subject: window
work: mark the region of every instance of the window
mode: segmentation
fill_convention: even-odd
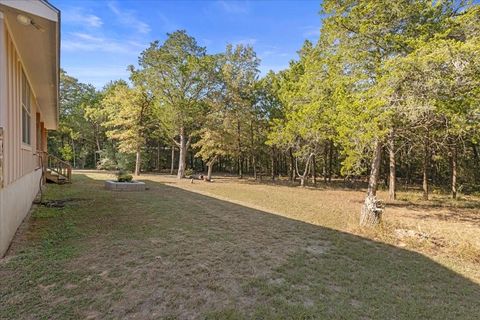
[[[22,70],[22,143],[30,145],[31,141],[31,93],[29,85],[25,75]]]

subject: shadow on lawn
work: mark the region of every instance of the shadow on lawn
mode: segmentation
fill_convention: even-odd
[[[320,189],[334,189],[347,191],[349,190],[358,191],[364,189],[366,189],[368,185],[367,182],[360,180],[351,180],[340,178],[342,179],[336,178],[329,182],[325,182],[323,178],[317,178],[317,181],[314,183],[310,177],[309,179],[305,181],[305,185],[307,188]],[[241,183],[254,184],[261,184],[278,186],[291,187],[301,187],[299,177],[294,182],[285,177],[272,180],[271,177],[266,177],[264,176],[260,179],[254,180],[253,177],[246,176],[244,179],[237,180]]]
[[[429,201],[432,203],[415,203],[407,201],[397,201],[393,202],[388,202],[388,207],[403,208],[421,213],[417,218],[422,220],[435,219],[439,220],[458,221],[467,222],[473,224],[480,225],[480,215],[478,209],[480,209],[480,203],[478,202],[471,201],[464,203],[460,203],[456,205],[450,202],[440,201]]]
[[[285,176],[280,177],[276,176],[275,179],[271,179],[271,176],[266,175],[260,176],[255,180],[253,175],[245,175],[241,178],[235,174],[231,174],[220,172],[218,172],[213,175],[213,180],[218,183],[235,181],[236,182],[246,184],[259,184],[277,186],[296,188],[301,188],[299,177],[294,181],[289,180],[289,178]],[[306,180],[305,188],[316,189],[335,189],[347,191],[351,190],[356,191],[362,190],[367,188],[368,184],[367,182],[361,179],[351,180],[353,179],[335,178],[328,182],[324,181],[323,177],[317,177],[316,183],[313,182],[311,177]],[[146,172],[147,175],[168,175],[155,172]],[[195,175],[197,176],[203,174],[205,177],[205,173],[200,172]],[[169,175],[170,176],[174,177],[174,175]]]
[[[0,264],[0,319],[11,313],[19,318],[42,317],[52,318],[85,317],[95,311],[93,318],[156,318],[277,319],[281,318],[298,319],[310,318],[363,319],[476,319],[480,313],[480,286],[464,277],[420,254],[338,231],[294,220],[147,180],[149,190],[141,193],[115,193],[103,190],[103,182],[77,174],[71,189],[76,190],[76,196],[88,195],[96,200],[95,210],[83,209],[79,203],[69,218],[76,228],[82,228],[77,242],[93,241],[95,246],[81,246],[78,254],[59,266],[65,269],[65,275],[78,274],[93,277],[101,271],[107,275],[99,278],[94,290],[78,280],[76,289],[63,293],[63,304],[71,307],[72,313],[57,314],[52,303],[62,297],[54,296],[47,300],[33,301],[35,308],[13,303],[16,292],[3,289],[25,279],[24,273],[32,270],[17,262],[15,270],[10,270],[7,264]],[[30,280],[32,288],[42,284],[43,273],[33,272]],[[35,253],[36,259],[48,259],[39,251]],[[82,304],[83,299],[91,299],[92,304]],[[15,250],[21,255],[25,247]],[[26,243],[22,246],[34,246],[34,243]]]

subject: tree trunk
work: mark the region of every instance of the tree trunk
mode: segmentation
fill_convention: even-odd
[[[328,146],[327,142],[325,142],[324,147],[323,165],[323,173],[324,183],[327,183],[327,176],[328,158],[328,154],[329,156],[328,150]]]
[[[170,174],[173,175],[174,171],[175,154],[175,145],[172,145],[171,150],[171,163]]]
[[[72,138],[72,147],[73,163],[73,167],[76,168],[76,159],[75,148],[75,144]]]
[[[374,146],[374,153],[371,165],[370,175],[366,199],[362,208],[360,218],[360,225],[365,226],[372,226],[377,224],[381,221],[381,217],[383,210],[380,202],[376,199],[376,195],[378,184],[382,152],[382,144],[378,139]]]
[[[181,179],[185,177],[186,161],[188,143],[185,136],[184,130],[185,129],[181,128],[180,133],[179,154],[179,158],[177,176],[178,179]]]
[[[216,161],[217,157],[215,157],[208,162],[207,163],[208,170],[207,171],[207,181],[211,181],[212,179],[212,177],[213,167]]]
[[[207,164],[208,169],[207,172],[207,181],[211,181],[212,174],[213,168],[213,163],[208,163],[210,164]]]
[[[427,134],[424,140],[424,151],[423,168],[422,167],[423,174],[423,181],[422,185],[423,189],[423,199],[428,201],[429,195],[428,172],[428,170],[430,165],[429,144],[429,139]]]
[[[101,150],[100,142],[97,136],[96,141],[96,146],[98,151],[102,151]]]
[[[296,177],[295,170],[295,160],[293,155],[292,150],[293,149],[289,148],[290,166],[290,179],[291,181],[295,181]]]
[[[382,149],[382,144],[379,140],[375,142],[374,155],[372,160],[368,188],[367,195],[372,196],[376,196],[376,192],[377,192],[380,169],[380,168]]]
[[[388,150],[388,144],[387,147],[387,148],[384,147],[381,164],[380,174],[383,178],[385,188],[387,188],[389,185],[389,169],[386,167],[389,167],[389,157],[387,157]],[[388,143],[388,139],[387,141],[387,145]],[[383,172],[383,176],[382,174]]]
[[[242,156],[239,156],[238,161],[238,171],[239,179],[242,179],[243,177],[243,161]]]
[[[477,169],[478,170],[474,170],[474,178],[475,183],[478,183],[479,178],[480,174],[480,158],[479,153],[477,149],[477,145],[472,143],[472,148],[474,159],[475,166]]]
[[[242,153],[241,134],[241,130],[240,119],[237,119],[237,141],[238,161],[238,174],[240,179],[244,178],[243,177],[243,160]]]
[[[101,159],[101,152],[100,154],[101,148],[100,143],[98,137],[98,135],[95,140],[97,149],[95,152],[94,150],[95,158],[95,170],[97,167],[97,151],[100,156],[100,161]]]
[[[300,178],[300,183],[301,187],[304,187],[305,185],[305,181],[309,172],[309,165],[314,154],[312,152],[307,159],[305,166],[305,170],[304,170],[303,174],[300,175],[298,168],[298,159],[296,159],[296,171],[298,175]]]
[[[329,147],[329,158],[328,176],[328,180],[329,184],[331,182],[332,174],[333,156],[333,151],[334,147],[333,140],[330,140]]]
[[[136,156],[135,169],[135,175],[138,176],[140,175],[141,157],[141,151],[139,147],[136,152]]]
[[[476,165],[478,166],[476,167],[480,167],[480,159],[479,152],[478,152],[476,144],[473,144],[472,142],[472,149]]]
[[[315,154],[312,158],[312,166],[311,166],[313,182],[313,183],[315,187],[317,182],[316,179],[316,163]]]
[[[275,157],[275,151],[273,146],[272,145],[271,152],[271,179],[274,180],[275,180],[275,160],[274,155]]]
[[[190,157],[190,169],[193,170],[194,170],[194,155],[192,151],[189,153]]]
[[[456,146],[453,146],[451,154],[451,195],[453,199],[457,199],[457,150]]]
[[[255,155],[252,156],[252,160],[253,172],[254,180],[257,180],[257,172],[256,163],[256,159]]]
[[[405,183],[407,190],[408,188],[408,187],[411,183],[411,165],[410,160],[407,160],[406,167],[406,172]],[[411,158],[410,157],[410,151],[408,151],[410,147],[408,143],[406,146],[406,148],[407,150],[403,156],[404,157],[407,159]]]
[[[395,146],[395,132],[393,128],[390,132],[388,141],[389,161],[389,200],[395,200],[396,198],[396,166],[395,151],[396,153]]]
[[[157,171],[160,171],[160,150],[161,146],[160,141],[158,141],[157,150]]]

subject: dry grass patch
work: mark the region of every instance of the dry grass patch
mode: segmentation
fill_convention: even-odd
[[[475,281],[480,282],[480,209],[480,197],[461,197],[457,200],[448,199],[448,195],[432,194],[430,201],[422,201],[420,192],[399,192],[397,201],[387,203],[383,227],[375,230],[366,230],[358,228],[358,214],[363,203],[365,194],[364,190],[347,188],[340,183],[341,187],[319,183],[317,188],[301,188],[297,186],[290,186],[283,181],[278,184],[270,182],[259,183],[249,179],[240,179],[233,177],[216,177],[214,184],[195,180],[193,184],[187,180],[179,181],[172,176],[158,175],[147,175],[142,178],[148,181],[156,181],[195,192],[309,223],[368,237],[376,241],[380,241],[421,252],[445,264]],[[426,234],[427,238],[409,237],[397,237],[395,230],[399,229]],[[388,194],[384,191],[379,191],[380,199],[386,199]]]
[[[75,174],[74,185],[49,186],[47,199],[83,198],[89,200],[66,203],[64,208],[35,208],[27,228],[19,234],[8,257],[0,262],[0,318],[25,319],[37,318],[60,319],[252,319],[318,319],[386,319],[452,318],[473,320],[479,313],[480,286],[474,273],[463,270],[463,276],[447,267],[448,263],[439,263],[424,255],[385,243],[390,233],[387,227],[371,235],[353,235],[361,192],[345,190],[315,190],[255,184],[226,179],[212,183],[181,181],[162,176],[143,176],[150,190],[139,193],[116,193],[103,190],[104,173]],[[442,255],[448,261],[454,261]]]

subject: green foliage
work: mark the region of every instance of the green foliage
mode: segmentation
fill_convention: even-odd
[[[184,170],[188,153],[202,160],[192,161],[197,171],[200,166],[218,164],[225,170],[241,172],[246,167],[252,173],[270,171],[292,172],[294,164],[303,164],[314,156],[317,165],[322,164],[322,175],[333,169],[337,175],[361,175],[368,174],[375,144],[385,145],[389,133],[393,132],[399,176],[417,183],[423,165],[428,166],[427,171],[435,171],[436,183],[444,185],[449,182],[453,156],[458,157],[458,171],[463,183],[476,184],[480,176],[480,79],[480,11],[479,6],[465,1],[325,0],[322,5],[323,18],[320,39],[315,43],[306,41],[287,69],[276,73],[270,72],[260,79],[258,70],[260,62],[252,46],[228,45],[224,53],[211,55],[183,30],[172,32],[164,42],[154,41],[139,56],[139,68],[130,67],[132,86],[123,81],[112,82],[99,92],[62,72],[60,130],[51,137],[50,146],[65,159],[76,161],[78,165],[99,162],[101,168],[121,167],[127,169],[133,169],[135,152],[148,168],[165,166],[170,163],[172,145],[181,150],[178,162]],[[386,175],[389,164],[382,162],[382,174]]]
[[[125,170],[134,171],[135,167],[135,154],[127,153],[121,153],[121,152],[116,154],[116,159],[118,164],[117,167],[122,169]]]
[[[58,151],[60,154],[62,159],[66,160],[67,161],[71,161],[73,158],[73,150],[71,145],[65,145],[60,147],[59,147]]]
[[[132,88],[124,83],[115,83],[108,91],[102,101],[103,111],[106,116],[106,121],[101,124],[107,129],[106,136],[117,141],[118,141],[118,148],[121,152],[128,153],[134,153],[144,146],[149,130],[153,124],[153,98],[143,87],[137,86]]]
[[[219,65],[218,76],[222,83],[223,88],[209,97],[209,110],[206,114],[203,126],[197,133],[199,139],[193,146],[200,149],[196,155],[208,163],[213,164],[219,156],[239,157],[247,155],[254,155],[258,153],[257,149],[261,138],[261,130],[260,126],[262,111],[256,103],[256,90],[259,60],[252,47],[240,45],[234,46],[228,44],[225,53],[219,57]]]
[[[185,172],[185,176],[187,177],[191,177],[194,173],[193,169],[186,169]]]
[[[93,86],[81,83],[76,79],[66,74],[62,69],[60,75],[60,81],[59,126],[58,130],[52,132],[49,136],[49,152],[53,154],[61,157],[65,160],[73,162],[76,167],[83,167],[87,161],[87,155],[92,153],[100,143],[101,138],[101,134],[98,129],[99,125],[98,122],[92,122],[86,116],[86,106],[96,107],[100,98],[100,93],[96,91]]]
[[[123,170],[119,170],[116,175],[117,177],[117,181],[120,182],[131,182],[133,180],[133,176],[127,172]]]
[[[114,160],[107,157],[105,157],[101,159],[97,166],[97,169],[102,170],[113,170],[117,169],[118,165]]]
[[[142,52],[139,58],[140,69],[135,72],[136,80],[147,84],[155,94],[159,103],[159,110],[158,117],[162,124],[161,130],[171,138],[175,138],[183,129],[188,137],[195,129],[199,128],[206,109],[204,100],[209,94],[216,80],[213,71],[216,65],[216,57],[207,55],[205,48],[199,46],[195,39],[182,30],[167,35],[167,39],[162,45],[157,41],[152,42],[148,48]]]

